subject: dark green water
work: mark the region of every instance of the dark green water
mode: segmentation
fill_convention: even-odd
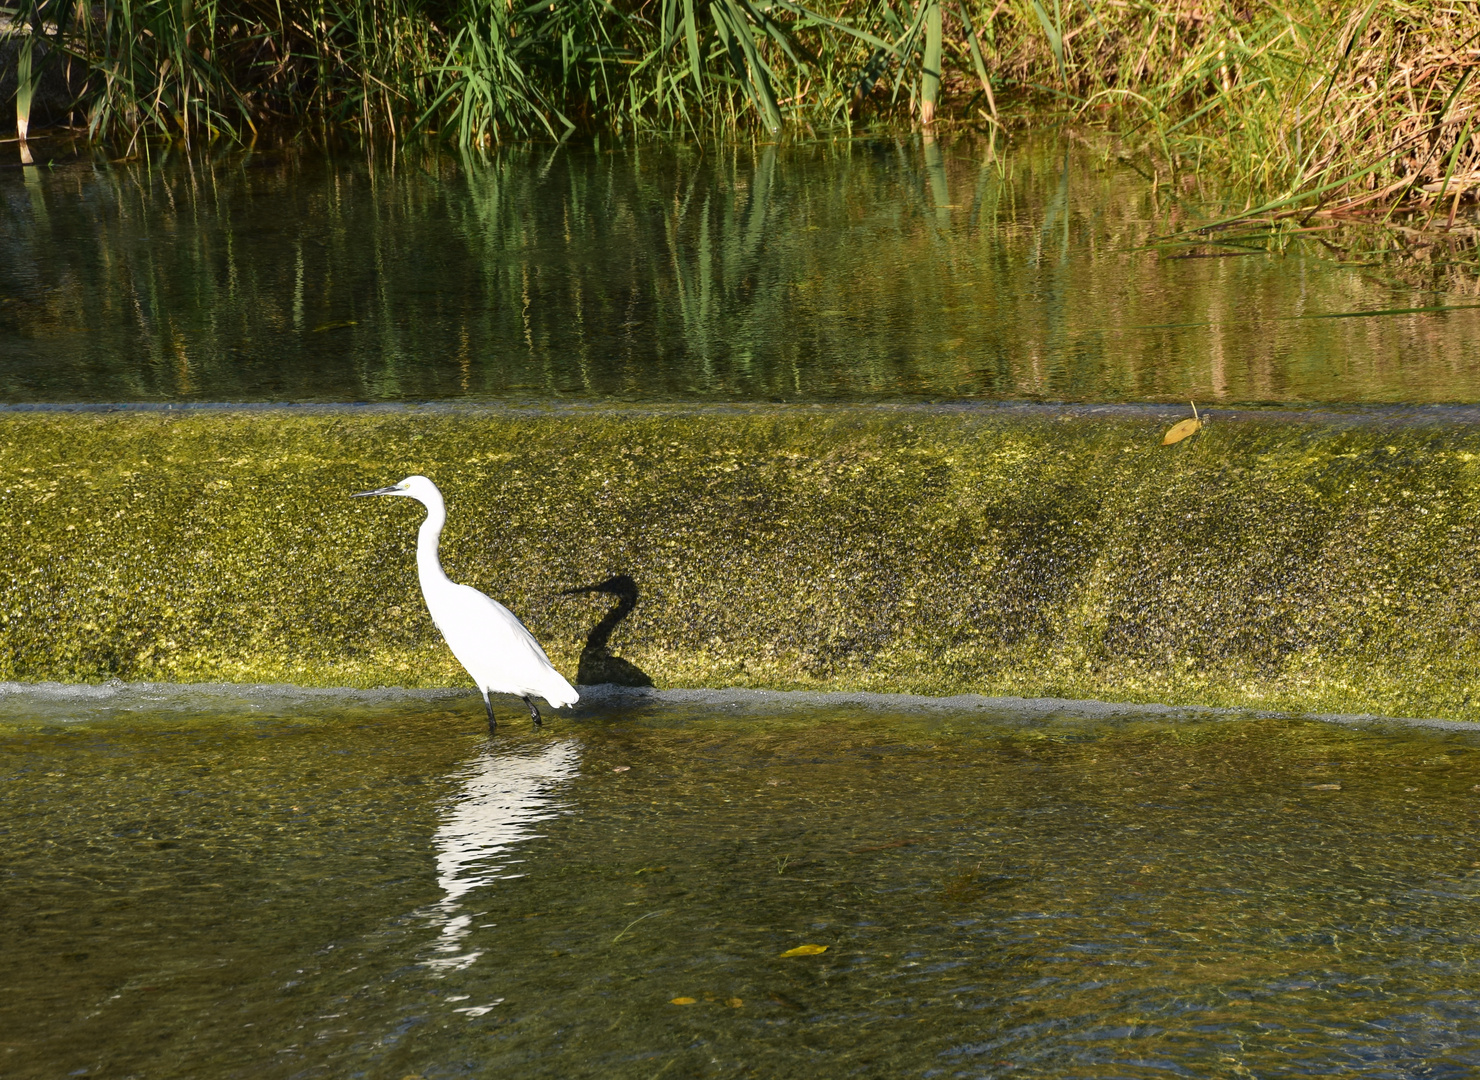
[[[1154,186],[1119,160],[1110,141],[1049,133],[1017,135],[1002,149],[969,135],[937,142],[906,136],[756,146],[507,147],[486,161],[416,152],[384,160],[278,151],[112,164],[102,160],[0,172],[0,401],[790,400],[1015,399],[1211,402],[1480,402],[1480,311],[1329,317],[1474,303],[1473,282],[1397,285],[1379,260],[1305,240],[1272,252],[1245,231],[1202,247],[1147,248],[1158,237],[1226,212],[1218,193]]]
[[[1281,719],[1090,718],[941,709],[901,712],[760,702],[612,703],[486,741],[472,697],[100,691],[8,691],[0,701],[0,904],[7,937],[0,977],[0,1072],[9,1077],[1113,1077],[1467,1077],[1480,1067],[1480,843],[1475,839],[1480,763],[1474,736],[1440,731],[1361,729]],[[827,946],[821,955],[783,957],[802,944]]]

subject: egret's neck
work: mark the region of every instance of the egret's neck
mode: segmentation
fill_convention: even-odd
[[[433,500],[423,500],[428,512],[418,531],[417,561],[420,580],[424,591],[429,583],[437,584],[449,581],[440,565],[439,550],[439,539],[446,520],[445,505],[439,496]]]

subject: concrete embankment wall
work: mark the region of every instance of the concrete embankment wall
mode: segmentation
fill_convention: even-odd
[[[451,514],[442,549],[447,572],[510,605],[568,674],[610,599],[554,595],[620,572],[636,579],[642,600],[609,644],[661,687],[702,685],[1005,694],[1474,718],[1480,649],[1480,419],[1468,412],[1325,414],[1221,413],[1193,440],[1162,448],[1169,411],[1129,409],[679,406],[623,409],[273,409],[0,413],[0,680],[282,681],[308,685],[459,685],[466,681],[424,613],[412,557],[420,507],[406,500],[349,500],[349,493],[423,472],[443,486]]]

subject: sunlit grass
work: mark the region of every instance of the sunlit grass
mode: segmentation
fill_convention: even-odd
[[[348,130],[396,140],[431,133],[471,148],[514,139],[596,132],[702,135],[844,129],[871,122],[1000,124],[998,100],[1061,109],[1066,122],[1108,124],[1123,136],[1121,152],[1173,200],[1210,177],[1232,193],[1227,219],[1383,214],[1402,203],[1425,207],[1424,227],[1450,229],[1480,181],[1480,147],[1470,46],[1480,39],[1480,11],[1431,3],[1295,1],[1225,5],[1118,0],[1092,5],[1029,0],[820,0],[810,5],[788,0],[535,0],[411,0],[262,3],[255,0],[109,0],[92,7],[61,0],[23,0],[5,11],[18,42],[18,122],[23,139],[33,88],[45,63],[79,62],[88,74],[74,110],[89,133],[132,147],[141,136],[249,139],[267,126]]]

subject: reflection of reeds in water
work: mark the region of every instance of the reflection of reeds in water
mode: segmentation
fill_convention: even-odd
[[[19,397],[359,399],[574,395],[702,398],[1097,397],[1170,400],[1457,400],[1480,394],[1478,378],[1463,364],[1475,335],[1463,312],[1444,319],[1281,320],[1279,316],[1422,305],[1354,274],[1295,275],[1269,259],[1263,239],[1244,248],[1182,249],[1167,253],[1234,257],[1172,259],[1141,249],[1170,227],[1163,195],[1114,162],[1114,147],[1021,139],[1006,157],[985,140],[935,135],[788,146],[641,147],[613,155],[565,147],[508,147],[481,161],[427,153],[386,165],[257,154],[214,162],[202,156],[36,180],[26,189],[33,217],[20,229],[0,228],[0,295],[18,298],[0,311],[21,333],[7,342],[6,392]],[[1445,287],[1462,266],[1413,267],[1423,286]]]

